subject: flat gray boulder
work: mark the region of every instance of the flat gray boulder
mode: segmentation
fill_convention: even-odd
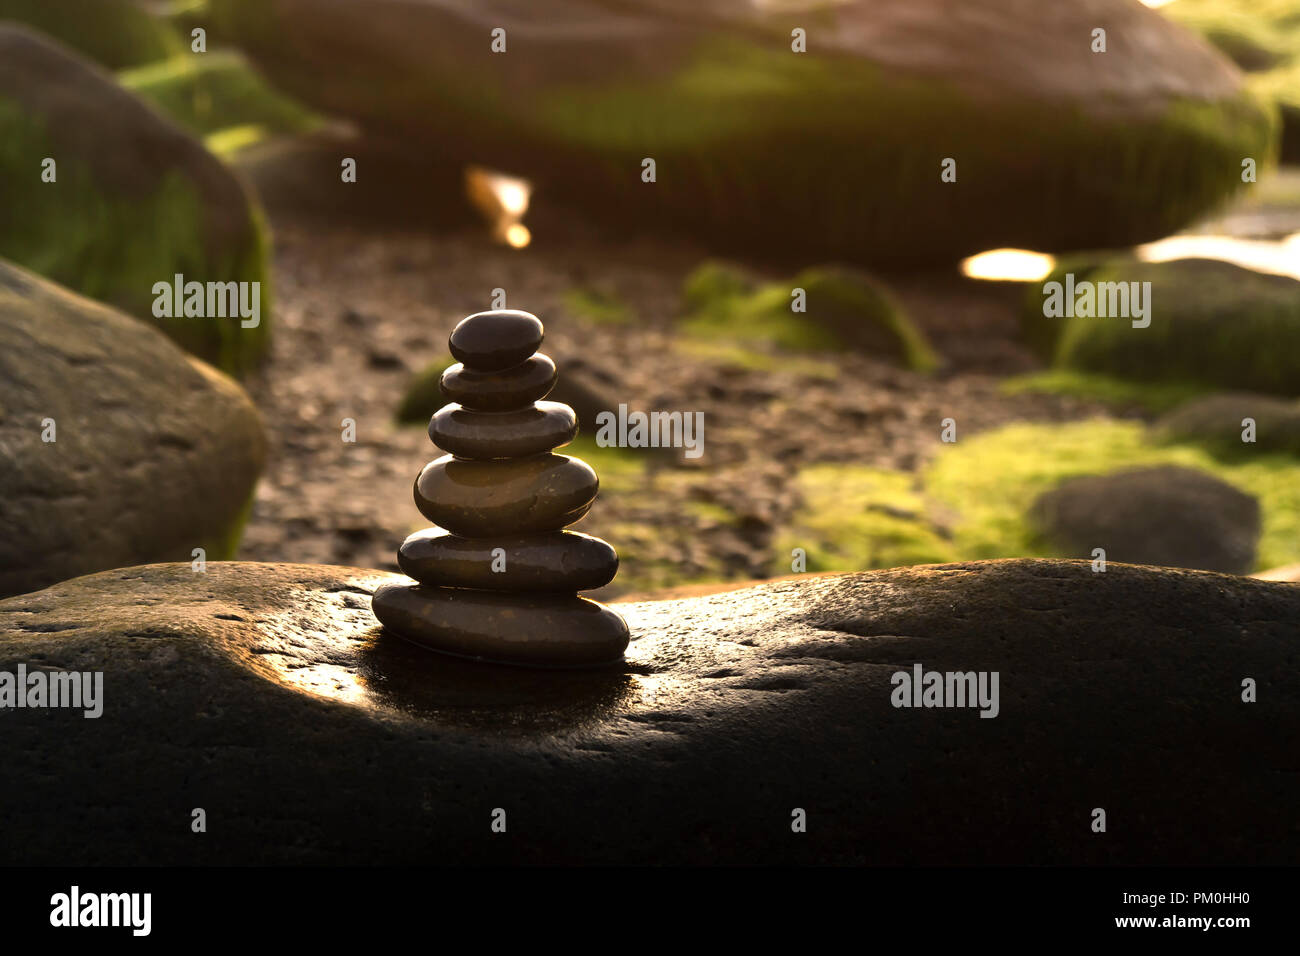
[[[1038,497],[1030,509],[1029,520],[1038,533],[1058,554],[1089,559],[1097,547],[1104,550],[1107,561],[1247,574],[1254,569],[1261,524],[1259,503],[1255,498],[1216,477],[1196,469],[1168,465],[1067,479]]]
[[[1226,458],[1239,458],[1276,452],[1300,457],[1300,401],[1247,393],[1221,393],[1190,400],[1163,415],[1156,423],[1158,435],[1164,440],[1176,442],[1195,442],[1203,445],[1217,455]]]
[[[74,294],[0,259],[0,444],[5,466],[0,471],[0,596],[30,591],[88,572],[155,561],[192,560],[194,548],[203,548],[209,561],[233,556],[266,451],[261,419],[246,393],[230,378],[182,351],[157,330],[115,310]]]
[[[625,665],[602,671],[537,673],[437,656],[382,632],[370,611],[370,592],[396,576],[357,568],[268,564],[156,565],[103,572],[0,603],[0,670],[103,671],[102,716],[87,720],[79,709],[3,711],[0,863],[954,863],[1300,863],[1295,757],[1300,701],[1293,668],[1300,634],[1300,587],[1235,577],[1120,565],[1095,575],[1086,562],[1013,560],[798,578],[693,599],[617,605],[633,631]],[[998,673],[996,718],[991,707],[894,707],[895,674],[922,671]],[[1254,681],[1258,702],[1243,702],[1244,680]],[[195,809],[205,811],[206,833],[192,830]],[[1106,832],[1094,832],[1095,810],[1105,810]]]

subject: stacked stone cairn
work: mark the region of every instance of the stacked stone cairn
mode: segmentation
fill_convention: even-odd
[[[431,418],[429,436],[447,454],[427,464],[416,479],[413,495],[420,512],[437,526],[408,536],[398,551],[399,566],[419,584],[382,585],[373,596],[373,611],[386,628],[407,640],[446,654],[510,664],[539,667],[586,667],[619,662],[630,638],[625,621],[611,609],[576,594],[611,582],[619,566],[615,550],[602,539],[564,529],[587,514],[597,495],[598,475],[582,460],[553,452],[576,438],[578,427],[574,411],[565,404],[541,401],[554,387],[558,372],[552,360],[539,352],[544,326],[534,315],[512,309],[472,314],[457,325],[449,339],[450,352],[460,362],[447,369],[439,383],[448,403]]]

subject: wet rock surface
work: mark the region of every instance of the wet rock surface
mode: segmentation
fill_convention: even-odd
[[[426,651],[384,633],[369,611],[373,589],[402,580],[386,573],[342,567],[214,562],[203,575],[176,563],[108,571],[0,602],[0,669],[104,670],[104,716],[52,710],[10,710],[0,744],[8,784],[0,792],[7,833],[0,856],[5,863],[749,863],[1296,863],[1294,744],[1300,723],[1295,667],[1300,587],[1227,576],[1119,565],[1094,575],[1085,561],[999,561],[794,579],[688,600],[616,605],[634,633],[623,666],[603,671],[538,671],[482,665]],[[992,720],[971,709],[907,709],[891,707],[891,674],[918,664],[939,671],[999,671],[1000,710]],[[188,827],[193,806],[203,806],[222,839],[196,839]],[[792,808],[807,810],[807,834],[790,832]],[[1242,678],[1258,681],[1258,703],[1241,702]],[[1094,807],[1107,809],[1108,833],[1090,831]],[[508,833],[490,833],[492,810],[507,811]]]

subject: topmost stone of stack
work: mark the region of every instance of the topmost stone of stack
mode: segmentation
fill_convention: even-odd
[[[474,314],[462,320],[450,334],[449,347],[452,355],[469,369],[486,372],[498,371],[515,367],[526,361],[540,348],[543,338],[543,325],[537,317],[527,312],[515,310],[496,310]]]

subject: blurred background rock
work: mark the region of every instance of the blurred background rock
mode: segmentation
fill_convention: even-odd
[[[235,0],[165,3],[95,0],[0,0],[0,165],[4,169],[0,257],[159,328],[192,354],[238,376],[266,425],[267,457],[238,553],[243,559],[342,563],[393,569],[393,544],[412,530],[409,474],[433,453],[424,433],[451,326],[504,288],[509,306],[538,313],[563,374],[554,397],[577,407],[585,432],[574,448],[602,475],[602,503],[578,528],[610,539],[624,560],[610,593],[788,573],[797,548],[810,572],[1019,555],[1071,556],[1090,529],[1044,535],[1033,503],[1076,478],[1167,468],[1195,471],[1254,500],[1230,535],[1252,571],[1300,562],[1300,473],[1290,413],[1300,395],[1300,180],[1296,126],[1300,101],[1300,0],[1174,0],[1153,10],[1135,0],[707,2]],[[704,457],[595,447],[590,427],[596,411],[625,402],[632,408],[706,412]],[[1042,282],[1062,273],[1153,283],[1152,325],[1042,317]],[[179,272],[192,279],[262,282],[263,322],[153,318],[151,286]],[[75,362],[41,379],[5,377],[0,408],[42,408],[88,382]],[[96,551],[98,566],[173,558],[167,547]],[[1188,535],[1162,560],[1195,568],[1215,547]],[[142,427],[126,440],[141,461],[161,455],[160,436]],[[1138,516],[1155,524],[1179,522],[1182,497]],[[52,501],[41,520],[71,528],[85,516]],[[159,399],[140,391],[134,421],[158,420]],[[1253,409],[1259,443],[1231,442]],[[58,183],[40,181],[42,158],[58,159]],[[145,488],[164,479],[144,471],[119,477]],[[793,288],[806,290],[807,312],[789,311]],[[806,30],[808,53],[791,52],[794,28]],[[506,29],[506,53],[491,52],[494,27]],[[1106,537],[1115,515],[1099,514],[1093,536]],[[96,423],[94,395],[83,396],[86,428]],[[945,418],[956,421],[957,442],[939,440]],[[641,181],[643,158],[656,160],[656,182]],[[1106,53],[1092,52],[1094,28],[1106,29]],[[944,159],[956,159],[956,182],[940,180]],[[356,421],[356,443],[341,441],[343,419]],[[347,158],[357,161],[355,184],[340,177]],[[1247,157],[1259,181],[1242,182]]]

